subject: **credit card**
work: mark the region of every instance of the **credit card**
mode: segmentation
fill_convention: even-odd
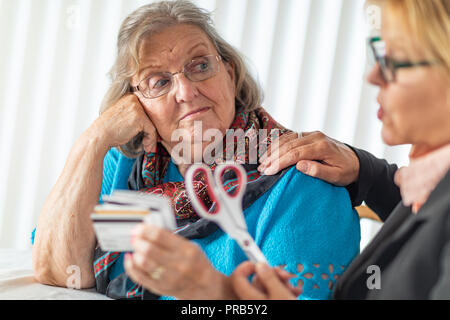
[[[91,216],[95,233],[100,246],[103,251],[114,252],[132,252],[133,250],[131,243],[131,232],[134,227],[142,223],[148,223],[172,231],[176,229],[176,221],[169,201],[167,198],[157,195],[151,195],[133,191],[118,191],[109,196],[102,196],[103,204],[96,206]]]

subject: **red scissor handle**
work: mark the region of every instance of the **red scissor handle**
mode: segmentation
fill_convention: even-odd
[[[219,187],[225,191],[222,178],[227,171],[233,171],[236,176],[238,180],[236,190],[232,193],[227,193],[230,198],[236,198],[242,196],[242,191],[245,190],[247,182],[247,176],[245,171],[242,167],[235,164],[224,164],[217,167],[215,172],[215,176],[216,182],[221,185]]]
[[[192,178],[196,177],[201,173],[203,173],[205,180],[205,186],[209,197],[213,204],[214,209],[211,212],[206,206],[203,200],[199,196],[197,192],[194,192],[194,195],[198,204],[203,208],[204,212],[208,214],[213,215],[217,214],[220,210],[220,203],[218,198],[217,200],[215,189],[214,191],[215,182],[213,181],[213,177],[210,169],[202,166],[198,166],[192,173]],[[194,182],[192,179],[192,183]]]

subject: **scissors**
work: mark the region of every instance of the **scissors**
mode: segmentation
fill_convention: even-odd
[[[263,262],[267,264],[267,260],[248,231],[242,208],[242,201],[247,182],[247,175],[242,166],[234,163],[225,163],[218,166],[215,171],[213,179],[212,171],[209,167],[203,164],[197,164],[190,167],[186,174],[186,188],[192,204],[197,213],[203,218],[217,223],[232,239],[236,240],[238,244],[251,262]],[[200,172],[204,174],[206,181],[206,188],[213,205],[209,211],[194,189],[194,179]],[[238,182],[236,189],[231,194],[226,191],[223,185],[222,177],[228,171],[232,171],[237,176]]]

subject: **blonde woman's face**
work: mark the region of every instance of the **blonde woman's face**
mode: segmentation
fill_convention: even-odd
[[[177,132],[189,132],[192,139],[194,132],[194,122],[201,122],[203,132],[209,129],[218,129],[224,134],[233,122],[235,115],[235,95],[234,70],[227,62],[221,61],[218,74],[211,78],[200,82],[193,82],[186,78],[183,73],[177,74],[174,79],[174,84],[171,91],[165,95],[154,99],[148,99],[138,92],[136,94],[157,130],[165,147],[171,150],[179,141],[172,141],[172,135],[176,130],[183,129]],[[141,70],[132,80],[132,85],[136,86],[139,82],[153,74],[161,72],[167,72],[174,73],[182,71],[184,66],[196,58],[209,55],[218,55],[214,46],[205,33],[197,27],[190,25],[177,25],[165,29],[161,32],[153,35],[144,41],[139,52]]]
[[[368,81],[380,88],[378,99],[380,106],[378,117],[383,122],[382,137],[385,143],[391,145],[411,144],[428,148],[436,148],[450,142],[450,85],[448,81],[437,69],[443,66],[436,65],[432,66],[397,69],[395,82],[385,82],[380,73],[380,66],[377,64],[368,76]],[[421,51],[421,45],[412,38],[399,19],[386,19],[383,24],[382,37],[386,44],[386,55],[398,61],[417,62],[427,60],[425,56]]]

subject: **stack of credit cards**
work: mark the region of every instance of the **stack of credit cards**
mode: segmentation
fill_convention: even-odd
[[[100,246],[103,251],[124,252],[132,252],[133,250],[131,243],[131,231],[137,225],[143,223],[151,224],[172,231],[176,229],[176,222],[169,200],[165,197],[132,191],[116,191],[111,195],[102,197],[103,204],[96,206],[91,216],[95,233]]]

